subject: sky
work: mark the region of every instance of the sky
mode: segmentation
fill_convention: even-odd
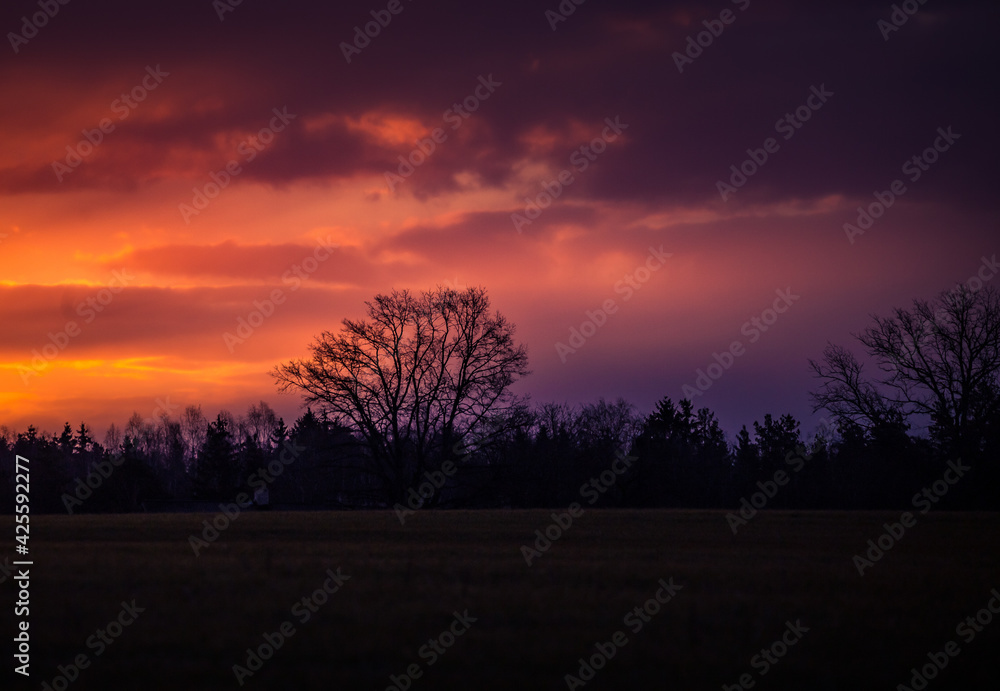
[[[22,431],[29,423],[52,432],[84,420],[99,432],[137,412],[146,418],[200,404],[209,417],[224,408],[238,414],[262,398],[290,422],[302,411],[298,397],[278,393],[268,372],[280,362],[306,355],[314,336],[364,314],[364,301],[393,289],[483,286],[527,347],[532,373],[515,386],[538,402],[584,403],[623,396],[645,415],[664,396],[711,408],[730,435],[766,414],[793,413],[808,432],[819,424],[808,395],[817,385],[807,366],[829,342],[849,345],[874,315],[995,274],[998,129],[996,5],[992,2],[633,2],[298,2],[182,0],[169,3],[10,1],[0,10],[0,132],[0,424]]]

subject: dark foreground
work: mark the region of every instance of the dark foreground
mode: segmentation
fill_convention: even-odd
[[[520,549],[553,522],[550,511],[421,512],[409,517],[403,527],[392,512],[243,514],[196,558],[187,537],[202,530],[207,514],[32,517],[30,597],[31,683],[12,671],[13,579],[0,586],[4,599],[4,688],[68,688],[56,677],[77,675],[68,689],[238,689],[413,689],[720,689],[744,682],[756,689],[896,689],[952,641],[955,653],[927,689],[996,689],[1000,674],[1000,620],[955,629],[986,606],[1000,583],[1000,514],[928,513],[861,577],[852,560],[900,513],[774,512],[759,514],[734,537],[721,511],[589,511],[529,567]],[[566,674],[581,676],[579,658],[592,658],[601,669],[583,686],[566,682]],[[232,666],[258,667],[257,660],[246,661],[249,647],[270,658],[239,682]],[[645,603],[663,590],[659,580],[681,586],[666,604]],[[332,596],[316,590],[336,588],[337,569],[348,578]],[[4,516],[0,523],[13,546],[13,520]],[[270,657],[265,636],[279,645]],[[121,612],[133,602],[142,612]]]

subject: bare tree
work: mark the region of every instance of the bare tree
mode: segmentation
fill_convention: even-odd
[[[160,427],[149,419],[143,417],[139,412],[135,411],[129,419],[124,430],[124,439],[130,439],[137,450],[146,455],[151,456],[162,450],[162,436]]]
[[[270,448],[272,435],[278,425],[278,419],[275,413],[265,401],[260,401],[259,404],[251,404],[242,420],[240,441],[249,437],[260,449]]]
[[[602,398],[595,404],[584,404],[580,411],[577,424],[581,440],[584,444],[594,447],[605,446],[620,454],[626,454],[643,427],[643,418],[637,414],[633,405],[620,397],[610,404]]]
[[[514,341],[515,326],[497,312],[491,312],[486,289],[475,287],[460,291],[441,287],[415,295],[406,290],[378,296],[366,303],[368,319],[344,321],[339,333],[323,332],[310,347],[312,357],[281,364],[272,373],[281,391],[302,391],[307,404],[317,404],[335,420],[357,432],[366,442],[374,462],[374,471],[380,476],[393,499],[399,499],[424,471],[434,470],[462,444],[525,404],[508,389],[518,378],[528,373],[526,349]]]
[[[903,417],[900,405],[886,397],[876,384],[863,375],[864,366],[851,351],[842,346],[829,343],[824,350],[822,363],[810,359],[810,366],[816,376],[823,380],[821,389],[811,394],[814,404],[814,411],[823,408],[835,415],[839,421],[857,424],[865,430],[901,422]]]
[[[206,442],[208,422],[199,406],[188,405],[185,409],[180,419],[181,431],[181,437],[183,441],[185,461],[189,466],[196,457],[198,451]]]
[[[578,417],[573,407],[564,402],[560,403],[547,402],[542,404],[534,411],[533,420],[534,424],[533,433],[536,437],[542,434],[552,438],[561,436],[565,438],[572,439],[575,444],[578,440],[579,436],[577,427]]]
[[[115,452],[119,452],[122,442],[122,437],[121,430],[112,422],[109,426],[104,438],[104,447],[110,451]]]
[[[931,422],[931,435],[949,451],[960,454],[978,451],[986,426],[1000,414],[1000,295],[991,287],[977,291],[961,286],[955,290],[941,293],[934,302],[915,300],[912,310],[898,308],[887,318],[873,317],[874,324],[856,337],[874,360],[881,375],[871,379],[864,378],[862,366],[851,352],[839,346],[827,345],[822,362],[809,361],[811,368],[822,381],[821,388],[812,394],[816,409],[824,408],[838,417],[869,429],[889,423],[900,423],[915,416],[923,416]]]

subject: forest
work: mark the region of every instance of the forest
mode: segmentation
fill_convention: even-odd
[[[395,509],[402,517],[417,509],[565,507],[585,496],[596,506],[761,509],[883,509],[932,504],[935,509],[1000,509],[1000,298],[995,290],[959,288],[879,319],[857,337],[877,375],[869,377],[861,360],[847,347],[829,344],[819,360],[809,362],[818,382],[811,399],[825,414],[819,429],[807,435],[793,416],[767,414],[729,438],[710,409],[665,397],[647,414],[621,398],[577,405],[541,403],[510,393],[513,382],[528,374],[526,348],[514,339],[514,325],[491,308],[485,288],[437,289],[418,294],[398,290],[367,303],[368,319],[344,321],[340,332],[324,332],[310,347],[310,357],[283,363],[271,371],[279,391],[302,394],[305,412],[289,425],[263,400],[238,415],[223,410],[209,420],[199,406],[188,406],[177,419],[164,411],[156,420],[135,413],[122,427],[112,424],[99,441],[85,422],[66,424],[60,435],[0,428],[0,484],[13,494],[18,455],[31,463],[32,512],[69,513],[205,510],[246,495],[258,509]],[[957,482],[941,477],[961,467]]]

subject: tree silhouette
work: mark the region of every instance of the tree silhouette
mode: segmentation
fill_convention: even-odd
[[[645,420],[633,446],[633,454],[639,457],[630,492],[632,502],[639,505],[697,506],[702,507],[721,505],[729,487],[730,466],[728,449],[724,435],[713,413],[706,408],[695,411],[690,399],[683,399],[675,405],[669,396],[658,402],[655,409]]]
[[[231,426],[226,415],[220,412],[215,422],[209,423],[205,441],[198,453],[195,468],[194,488],[196,497],[202,499],[214,499],[218,498],[231,499],[235,494],[240,477],[240,473],[236,463],[236,450],[232,439]]]
[[[915,300],[912,310],[896,308],[890,318],[873,317],[875,323],[856,337],[875,361],[882,376],[866,380],[862,365],[849,350],[831,344],[825,349],[822,362],[809,361],[814,372],[822,381],[820,389],[812,394],[816,409],[825,408],[845,423],[852,422],[871,432],[879,428],[903,427],[916,416],[930,421],[930,435],[946,453],[969,458],[981,452],[990,427],[1000,413],[1000,294],[991,287],[977,291],[961,286],[955,290],[941,293],[934,302]]]
[[[466,438],[524,405],[508,389],[517,379],[528,374],[526,349],[514,341],[515,326],[499,313],[491,311],[486,289],[475,287],[460,291],[441,287],[415,295],[406,290],[378,296],[366,303],[368,319],[344,321],[339,333],[323,332],[310,347],[312,357],[284,363],[272,371],[281,391],[298,391],[335,421],[355,431],[367,444],[375,471],[380,477],[391,501],[399,501],[423,473],[436,470]]]

